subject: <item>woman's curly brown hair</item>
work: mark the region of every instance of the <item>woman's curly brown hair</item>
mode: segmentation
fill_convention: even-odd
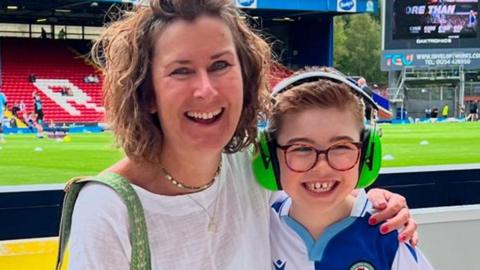
[[[270,68],[271,52],[269,45],[258,34],[253,31],[245,21],[244,16],[234,5],[232,0],[150,0],[150,6],[138,6],[130,11],[123,11],[121,19],[110,24],[92,47],[92,54],[95,62],[100,65],[104,73],[104,102],[106,109],[106,119],[115,134],[118,145],[123,148],[128,157],[139,161],[158,162],[163,139],[162,129],[157,116],[150,113],[149,108],[154,95],[151,73],[151,59],[155,41],[165,28],[175,20],[183,20],[192,21],[201,16],[211,16],[221,19],[231,30],[241,66],[242,76],[244,84],[244,95],[242,115],[234,135],[223,150],[228,153],[233,153],[246,147],[256,140],[258,118],[267,114],[268,98],[267,74]]]

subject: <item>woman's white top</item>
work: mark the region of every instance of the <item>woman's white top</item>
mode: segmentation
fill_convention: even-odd
[[[260,187],[255,181],[252,173],[250,157],[247,152],[232,154],[223,154],[222,170],[213,185],[206,190],[189,195],[167,196],[152,193],[140,187],[133,185],[143,205],[147,224],[153,269],[157,270],[196,269],[214,270],[271,269],[269,238],[269,199],[270,193]],[[96,183],[89,183],[81,190],[74,209],[70,242],[70,252],[69,269],[80,270],[110,269],[117,270],[130,269],[131,246],[129,239],[129,225],[126,207],[120,197],[109,187]],[[201,205],[207,209],[211,217],[215,211],[216,233],[208,231],[209,217]]]

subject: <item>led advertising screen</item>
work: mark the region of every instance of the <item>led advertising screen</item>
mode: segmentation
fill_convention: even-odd
[[[414,49],[425,48],[473,48],[480,47],[479,6],[479,0],[386,0],[384,27],[384,49],[401,49],[410,48]]]
[[[399,70],[406,66],[434,66],[443,65],[447,66],[462,65],[467,68],[478,68],[480,64],[480,0],[385,0],[383,4],[383,19],[382,70]]]
[[[442,39],[451,39],[474,38],[478,36],[477,26],[478,8],[478,0],[457,0],[453,1],[443,0],[422,0],[412,1],[396,0],[393,4],[393,40],[412,39],[417,39],[422,40],[428,44],[431,38]]]

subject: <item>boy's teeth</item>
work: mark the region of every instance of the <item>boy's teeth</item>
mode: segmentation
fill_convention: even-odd
[[[327,192],[331,190],[334,185],[334,184],[333,180],[332,182],[312,182],[306,183],[306,187],[311,191],[318,192],[318,193],[323,192]]]

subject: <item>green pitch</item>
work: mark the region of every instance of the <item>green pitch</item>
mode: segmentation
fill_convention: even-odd
[[[480,163],[480,122],[469,122],[465,123],[444,123],[422,124],[394,125],[382,125],[383,136],[382,141],[383,149],[382,154],[384,158],[382,165],[384,167],[394,167],[455,164]]]
[[[71,177],[81,175],[94,175],[123,157],[122,152],[114,147],[113,139],[111,133],[71,134],[71,142],[66,142],[49,139],[36,139],[34,135],[6,135],[7,142],[0,145],[0,185],[63,183]],[[480,122],[474,123],[444,123],[400,125],[382,125],[383,134],[383,167],[434,165],[474,163],[480,163]]]
[[[35,184],[58,183],[63,183],[73,176],[94,175],[101,171],[116,161],[122,158],[122,152],[115,148],[113,139],[111,133],[91,133],[87,134],[70,134],[71,142],[58,141],[53,139],[36,139],[35,134],[9,135],[5,135],[6,143],[0,145],[0,185]]]

